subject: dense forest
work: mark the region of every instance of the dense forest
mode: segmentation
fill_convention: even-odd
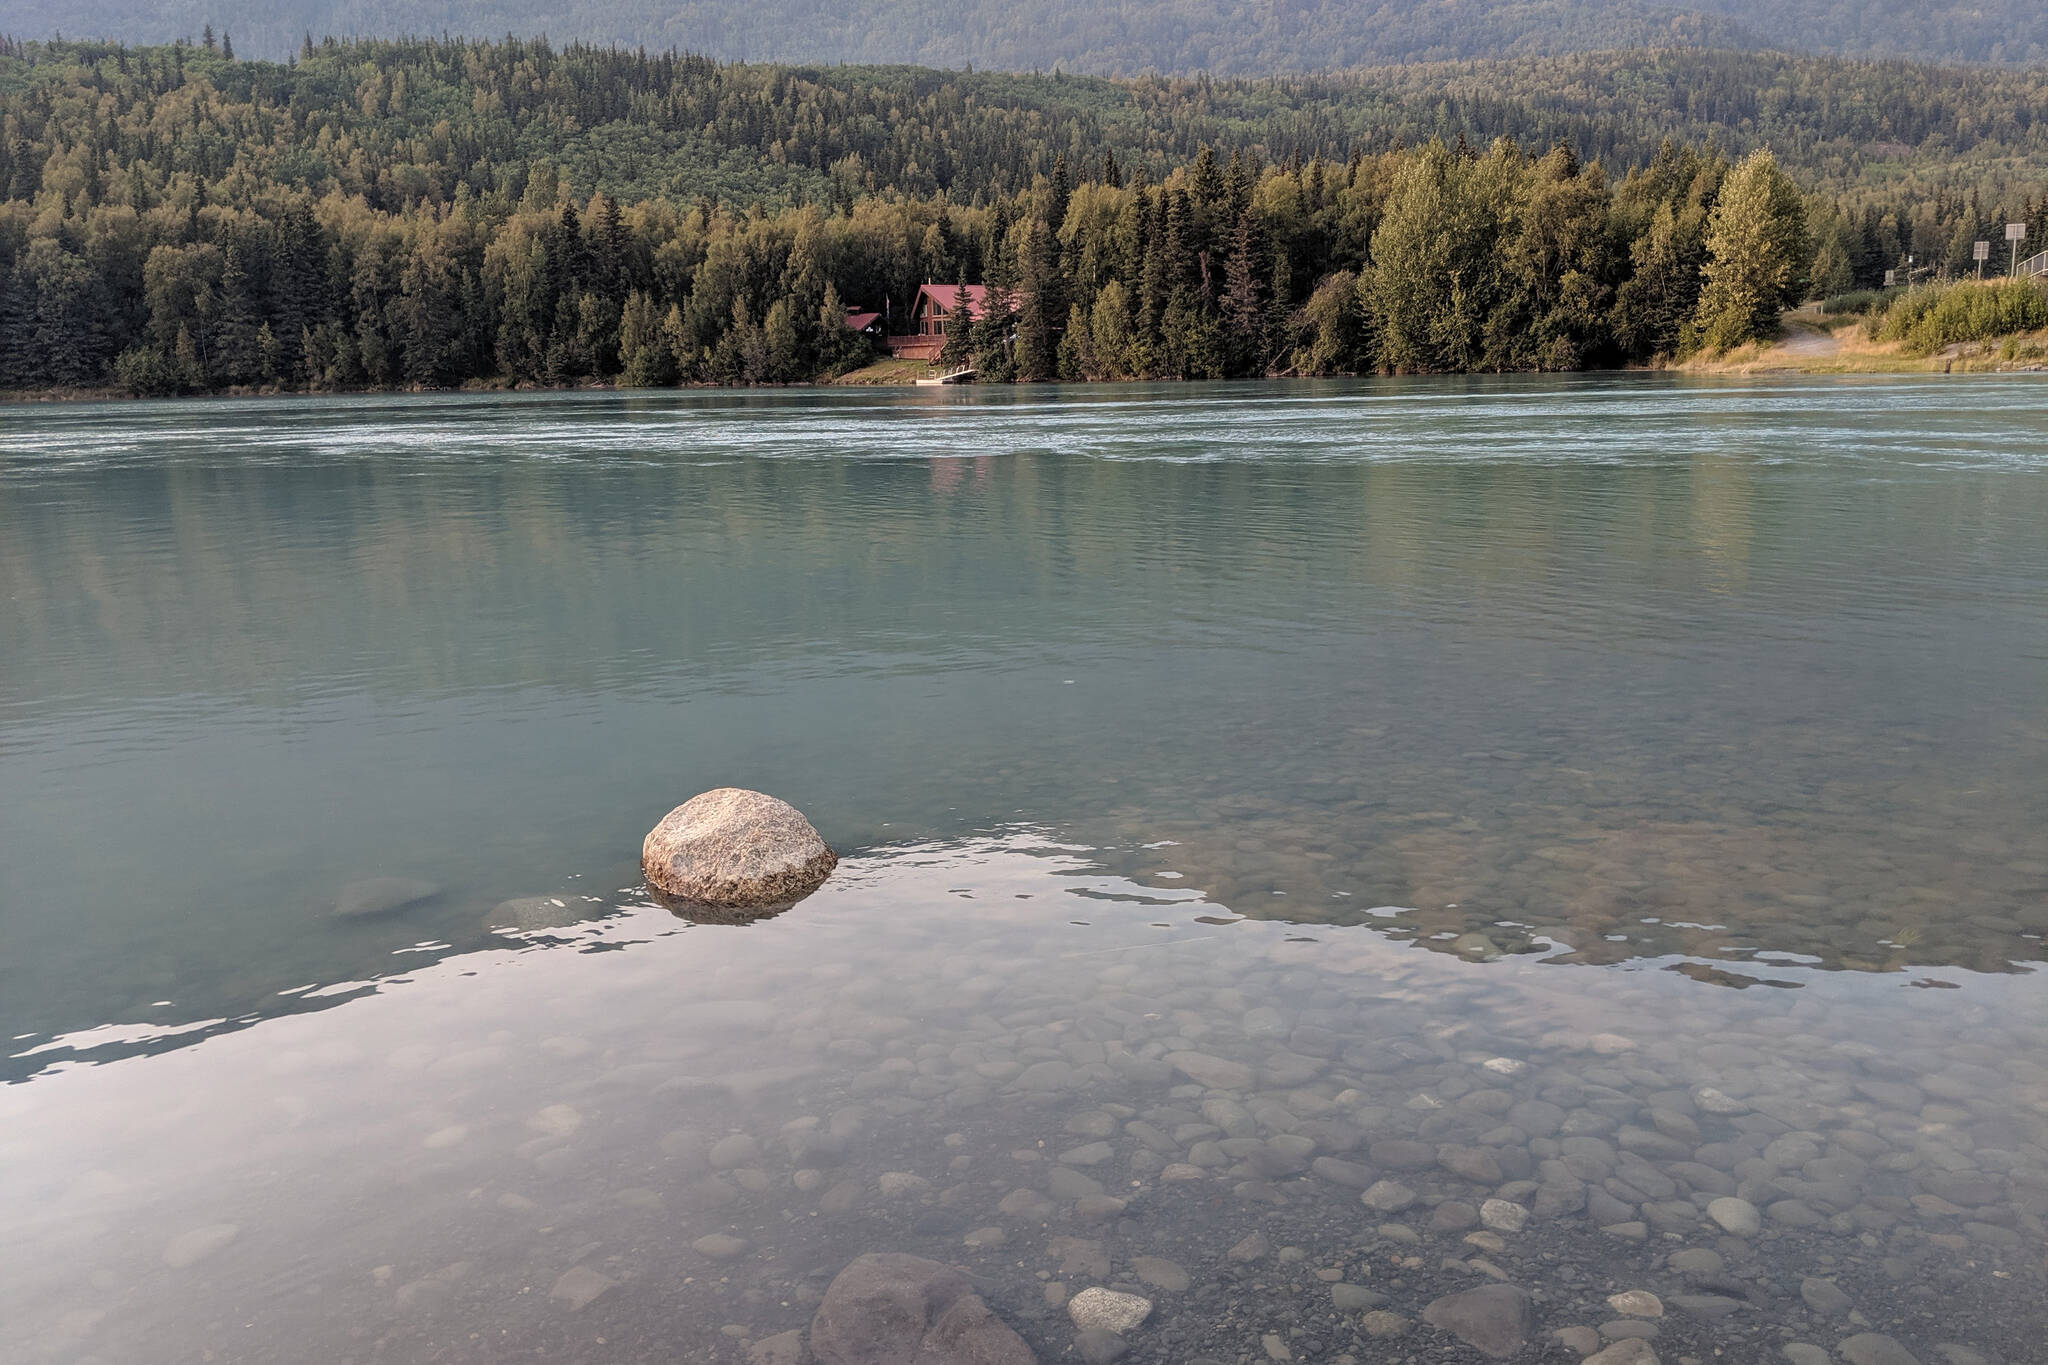
[[[989,308],[946,345],[990,379],[1564,368],[1640,362],[1755,336],[1800,297],[1880,284],[1887,270],[1967,271],[1971,243],[2013,217],[2048,235],[2048,160],[2027,104],[1979,118],[1973,100],[2028,90],[2027,75],[1743,57],[1776,79],[1752,88],[1708,56],[1553,60],[1411,79],[1223,82],[964,75],[906,69],[803,70],[520,42],[310,43],[290,65],[241,61],[210,34],[194,46],[10,45],[0,52],[0,387],[170,392],[496,383],[789,382],[859,363],[868,345],[841,321],[852,304],[905,316],[920,283],[987,285]],[[1665,139],[1654,110],[1678,86],[1694,140]],[[1562,61],[1586,74],[1577,93],[1554,80]]]
[[[232,0],[0,0],[0,31],[28,37],[113,37],[159,43],[212,26],[235,34],[245,56],[285,59],[305,33],[351,35],[549,36],[558,41],[688,48],[724,60],[888,63],[1110,74],[1209,72],[1214,75],[1267,75],[1373,64],[1683,46],[1771,48],[1805,52],[2021,63],[2048,60],[2048,10],[2033,0],[1930,0],[1909,6],[1885,0],[1519,0],[1277,0],[1256,5],[1214,0],[1120,0],[1116,4],[1077,5],[1052,0],[772,0],[736,6],[720,0],[621,0],[605,5],[572,5],[549,0]]]

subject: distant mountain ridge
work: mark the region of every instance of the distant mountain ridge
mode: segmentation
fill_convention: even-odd
[[[553,39],[682,49],[724,60],[879,63],[1113,74],[1210,72],[1220,75],[1284,74],[1395,62],[1540,55],[1624,48],[1719,47],[2014,63],[2048,62],[2048,7],[2031,0],[1695,0],[1688,6],[1580,0],[950,0],[625,0],[599,5],[557,0],[105,0],[0,0],[0,32],[16,37],[109,37],[131,42],[162,42],[212,29],[230,34],[241,55],[282,58],[297,50],[303,36],[546,35]]]

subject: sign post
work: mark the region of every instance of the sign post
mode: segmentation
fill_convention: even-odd
[[[1982,281],[1984,265],[1990,253],[1990,241],[1981,240],[1974,243],[1973,252],[1973,258],[1977,265],[1977,275],[1979,280]]]
[[[2018,244],[2027,237],[2027,225],[2024,221],[2005,224],[2005,238],[2011,245],[2011,256],[2012,260],[2011,275],[2016,278],[2017,256]]]

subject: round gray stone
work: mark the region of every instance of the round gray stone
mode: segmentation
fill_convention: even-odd
[[[1082,1330],[1098,1329],[1124,1336],[1143,1323],[1152,1311],[1153,1302],[1140,1296],[1097,1286],[1081,1290],[1067,1304],[1070,1319]]]
[[[794,902],[817,888],[835,867],[838,858],[796,808],[763,793],[735,788],[720,788],[700,794],[669,812],[643,839],[642,871],[654,891],[693,904],[720,907],[768,907]]]
[[[1747,1200],[1733,1196],[1722,1196],[1708,1203],[1707,1214],[1713,1221],[1732,1236],[1747,1238],[1755,1236],[1761,1227],[1761,1215],[1755,1206]]]

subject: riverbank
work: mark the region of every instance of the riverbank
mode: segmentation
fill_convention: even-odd
[[[1931,353],[1921,353],[1898,341],[1875,341],[1868,336],[1863,316],[1854,315],[1827,316],[1811,303],[1784,315],[1780,337],[1775,342],[1741,347],[1719,356],[1696,356],[1673,367],[1681,372],[1701,374],[1886,374],[2028,372],[2048,372],[2048,330],[1947,345]]]
[[[1696,375],[2048,373],[2048,330],[1951,345],[1931,354],[1914,354],[1904,343],[1871,341],[1864,333],[1861,317],[1825,318],[1810,306],[1787,314],[1781,336],[1773,343],[1744,346],[1718,356],[1697,356],[1672,364],[1636,368]],[[911,387],[936,372],[924,362],[888,356],[843,373],[822,375],[806,383],[771,387]],[[620,384],[592,382],[552,386],[513,383],[505,380],[476,380],[448,390],[411,386],[393,389],[321,390],[322,394],[575,392],[621,390]],[[141,397],[112,387],[0,392],[0,404],[127,401]],[[240,386],[226,390],[178,397],[276,397],[305,391],[265,386]],[[692,383],[648,389],[644,392],[750,387]],[[1370,378],[1375,376],[1331,375],[1323,378]],[[1149,383],[1153,380],[1090,381],[1095,382]]]

